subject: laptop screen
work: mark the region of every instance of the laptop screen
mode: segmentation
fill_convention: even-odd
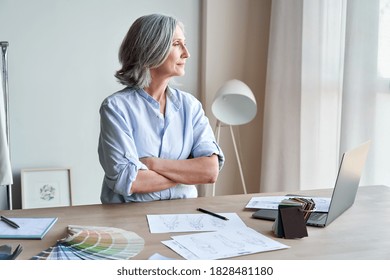
[[[333,193],[329,209],[326,225],[330,224],[335,219],[339,216],[346,210],[352,206],[355,200],[360,181],[362,175],[368,152],[371,141],[368,141],[351,150],[344,153],[342,157],[338,174]]]

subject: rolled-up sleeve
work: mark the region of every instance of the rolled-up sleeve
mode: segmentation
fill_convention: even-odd
[[[135,181],[139,169],[147,169],[146,166],[139,161],[137,151],[134,142],[131,124],[125,116],[121,115],[121,110],[115,104],[105,100],[100,107],[100,132],[98,150],[99,160],[105,174],[103,182],[103,188],[108,188],[115,193],[123,196],[127,196],[131,194],[131,190],[132,182]]]

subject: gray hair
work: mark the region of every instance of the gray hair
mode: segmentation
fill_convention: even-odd
[[[139,18],[132,24],[121,45],[118,56],[122,68],[116,72],[115,76],[121,84],[132,87],[144,88],[149,86],[151,81],[151,77],[149,69],[160,66],[168,56],[176,27],[179,23],[175,18],[159,14],[151,14]]]

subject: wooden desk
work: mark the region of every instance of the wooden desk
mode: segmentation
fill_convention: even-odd
[[[57,240],[66,236],[66,229],[68,225],[111,226],[133,231],[145,239],[145,249],[134,259],[148,259],[152,254],[157,253],[173,258],[182,259],[178,254],[163,245],[160,241],[170,239],[171,234],[150,234],[146,218],[146,214],[197,213],[196,208],[203,207],[216,212],[236,212],[248,226],[291,247],[287,249],[238,257],[234,259],[285,259],[289,260],[302,259],[337,259],[363,259],[390,260],[390,254],[390,194],[390,188],[385,186],[368,186],[359,188],[355,204],[326,228],[308,227],[308,237],[302,239],[290,240],[275,238],[271,230],[273,222],[269,221],[258,220],[251,218],[253,211],[245,210],[245,206],[251,197],[271,194],[267,193],[196,198],[183,200],[161,201],[146,203],[111,205],[94,205],[22,210],[0,211],[2,215],[13,217],[56,216],[58,221],[42,240],[0,240],[0,244],[10,244],[14,247],[18,244],[22,244],[24,250],[18,259],[29,259],[45,249],[55,244]],[[332,189],[324,190],[301,191],[302,194],[324,196],[331,196]],[[273,193],[277,195],[284,195],[284,193]]]

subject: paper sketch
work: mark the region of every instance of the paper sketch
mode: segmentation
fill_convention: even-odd
[[[221,213],[230,220],[222,220],[216,217],[206,214],[177,214],[155,215],[147,215],[149,227],[151,233],[183,232],[211,231],[216,231],[221,229],[230,228],[236,228],[246,226],[239,216],[235,213]]]
[[[200,259],[204,260],[209,259],[221,259],[256,253],[284,249],[290,247],[265,236],[250,228],[246,227],[242,227],[234,230],[232,229],[227,231],[209,232],[199,233],[187,235],[173,236],[173,240],[163,241],[163,243],[186,259]]]

